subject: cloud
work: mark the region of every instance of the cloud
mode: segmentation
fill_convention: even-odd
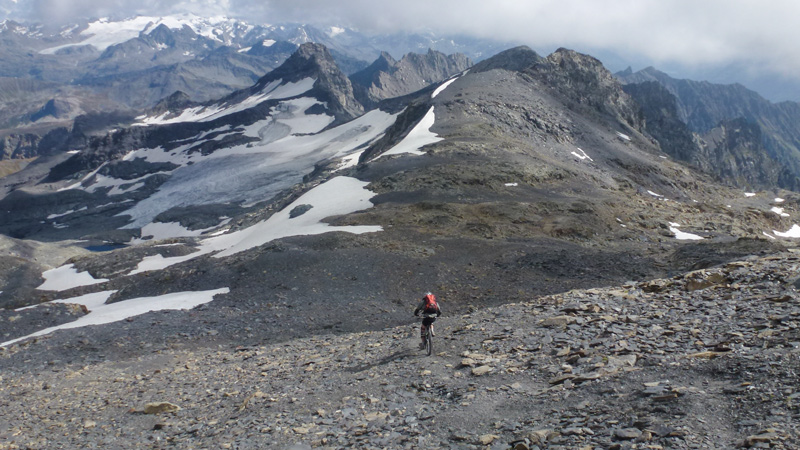
[[[796,18],[800,16],[800,3],[793,0],[773,0],[769,2],[754,2],[750,0],[578,0],[541,0],[521,2],[517,0],[436,0],[408,0],[401,2],[377,2],[366,0],[341,0],[334,2],[311,0],[293,0],[289,2],[270,2],[270,8],[295,19],[334,18],[366,31],[434,30],[440,32],[469,34],[487,38],[524,43],[536,48],[553,48],[561,46],[583,49],[613,49],[619,53],[635,54],[657,63],[676,62],[686,65],[713,65],[749,60],[768,65],[783,74],[794,74],[800,71],[800,28],[796,26]]]
[[[178,1],[156,0],[28,0],[19,5],[19,9],[16,15],[28,20],[57,25],[61,25],[82,19],[109,17],[118,19],[127,18],[138,15],[157,16],[188,12],[200,15],[227,15],[231,13],[235,13],[230,0],[182,0]]]
[[[267,22],[288,21],[348,25],[365,32],[432,31],[439,33],[457,33],[509,42],[523,43],[538,49],[553,49],[564,46],[583,51],[610,51],[626,55],[628,60],[640,60],[659,65],[678,65],[694,68],[737,64],[748,67],[753,71],[766,70],[794,78],[800,71],[800,27],[796,27],[796,18],[800,16],[800,2],[793,0],[772,0],[767,3],[744,0],[531,0],[522,2],[517,0],[410,0],[390,2],[377,2],[373,0],[272,0],[230,0],[233,14],[245,12],[249,18],[255,17]]]
[[[796,18],[800,16],[800,2],[793,0],[771,0],[765,3],[746,0],[556,0],[435,0],[376,1],[372,0],[196,0],[28,0],[29,14],[41,20],[53,21],[86,17],[145,15],[161,15],[179,12],[192,12],[199,15],[225,15],[262,23],[294,22],[352,26],[364,32],[432,31],[442,34],[457,33],[506,42],[523,43],[537,49],[554,49],[562,46],[588,52],[612,51],[628,60],[645,61],[658,66],[706,67],[738,64],[752,71],[767,71],[795,78],[800,71],[800,27],[796,27]]]

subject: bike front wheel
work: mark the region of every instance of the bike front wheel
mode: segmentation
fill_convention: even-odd
[[[426,337],[426,352],[429,357],[432,353],[432,349],[433,345],[432,340],[432,334],[430,330],[429,330]]]

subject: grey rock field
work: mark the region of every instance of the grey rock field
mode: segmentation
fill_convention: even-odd
[[[105,360],[106,348],[94,342],[94,359],[70,364],[52,352],[45,361],[31,355],[44,343],[31,341],[0,350],[0,396],[3,400],[1,444],[6,448],[413,448],[424,447],[576,449],[612,448],[798,448],[800,401],[797,378],[800,367],[800,296],[796,289],[800,254],[786,252],[764,257],[754,257],[674,277],[603,288],[578,290],[442,317],[435,323],[434,354],[429,358],[416,348],[419,330],[410,316],[406,324],[381,330],[324,334],[260,345],[200,346],[192,349],[147,344],[140,354]]]

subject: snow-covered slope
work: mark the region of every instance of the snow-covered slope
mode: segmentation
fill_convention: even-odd
[[[252,31],[254,27],[236,20],[223,17],[215,17],[205,18],[190,14],[181,14],[162,17],[138,16],[119,21],[114,21],[107,18],[102,18],[89,23],[82,30],[77,31],[70,27],[62,32],[62,36],[66,38],[73,38],[75,42],[48,48],[41,50],[41,54],[54,54],[60,50],[71,47],[90,45],[101,51],[113,45],[117,45],[137,37],[141,34],[149,34],[159,26],[164,25],[171,29],[179,30],[184,27],[189,27],[197,34],[229,46],[237,38],[244,37],[248,32]]]
[[[112,202],[129,201],[128,207],[117,215],[131,218],[124,228],[141,228],[149,226],[160,213],[176,208],[213,204],[229,204],[248,205],[264,201],[300,182],[319,163],[329,160],[354,160],[365,146],[379,138],[394,121],[396,115],[377,109],[347,122],[341,112],[331,111],[329,98],[352,98],[341,102],[356,102],[345,87],[331,86],[347,80],[330,60],[330,55],[310,43],[286,64],[300,66],[300,72],[281,67],[252,87],[219,101],[174,111],[170,110],[139,117],[135,128],[125,133],[142,133],[147,136],[139,147],[132,148],[119,158],[112,158],[92,170],[67,188],[105,196]],[[169,232],[161,232],[159,238],[171,237]],[[125,166],[139,168],[132,174]],[[186,233],[176,228],[176,236]]]

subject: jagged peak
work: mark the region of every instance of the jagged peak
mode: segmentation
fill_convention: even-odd
[[[350,80],[339,68],[327,47],[321,44],[311,42],[307,42],[300,45],[297,49],[283,64],[260,79],[250,91],[259,91],[272,82],[280,79],[282,83],[296,82],[309,78],[316,80],[314,84],[314,96],[327,103],[330,111],[337,117],[337,121],[348,120],[363,113],[363,107],[355,98]]]
[[[385,51],[381,51],[379,56],[373,64],[375,64],[381,62],[388,65],[392,65],[396,63],[397,62],[389,53]]]
[[[182,107],[192,102],[190,96],[183,91],[177,90],[170,95],[161,100],[156,104],[155,108],[167,108]]]
[[[285,81],[296,81],[304,78],[311,77],[318,78],[319,72],[340,72],[333,58],[328,49],[324,45],[312,42],[308,42],[300,45],[294,53],[280,66],[263,77],[258,84],[266,84],[279,78]]]
[[[544,59],[528,46],[519,46],[504,51],[473,66],[472,72],[483,72],[498,69],[502,69],[512,71],[521,71],[543,60]]]
[[[372,106],[385,99],[393,97],[399,97],[424,88],[432,84],[443,80],[470,67],[473,63],[465,55],[458,53],[448,55],[430,48],[427,53],[407,53],[398,61],[394,60],[388,53],[382,52],[380,57],[368,67],[350,76],[355,86],[355,92],[358,99],[366,106]]]
[[[632,67],[630,65],[625,69],[623,70],[618,72],[617,75],[622,77],[630,75],[633,73]]]
[[[571,67],[576,69],[603,72],[610,74],[607,69],[603,66],[602,62],[596,58],[590,55],[578,52],[574,50],[565,48],[559,48],[545,59],[552,63],[564,67]]]
[[[383,72],[389,72],[393,70],[398,63],[388,52],[382,51],[379,56],[371,65],[351,75],[350,79],[355,82],[363,85],[367,85],[374,80],[373,79],[376,73]]]

